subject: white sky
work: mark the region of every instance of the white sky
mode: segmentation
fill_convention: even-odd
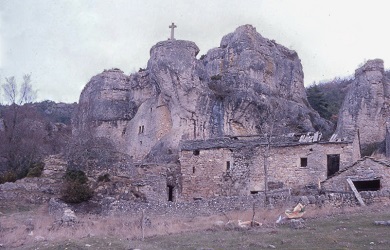
[[[350,76],[359,65],[368,59],[381,58],[385,61],[385,68],[390,68],[390,0],[329,0],[325,1],[311,0],[169,0],[0,0],[0,82],[4,84],[4,77],[14,76],[21,82],[23,74],[31,73],[34,87],[38,90],[38,100],[50,100],[68,102],[78,101],[81,90],[91,77],[107,69],[116,67],[128,74],[146,66],[150,48],[159,41],[168,39],[170,33],[169,24],[174,21],[178,27],[175,31],[175,38],[193,41],[199,46],[201,51],[199,55],[204,54],[211,48],[218,47],[223,35],[233,32],[239,25],[252,24],[262,36],[271,39],[297,52],[302,62],[305,76],[305,85],[340,76]]]

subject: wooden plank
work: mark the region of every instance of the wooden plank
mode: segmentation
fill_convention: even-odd
[[[355,196],[358,200],[361,206],[365,206],[365,204],[362,198],[354,185],[351,179],[349,178],[347,178],[347,181],[353,192],[354,192]]]

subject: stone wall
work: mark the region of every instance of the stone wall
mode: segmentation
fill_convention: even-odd
[[[232,156],[229,149],[217,149],[213,150],[203,150],[185,151],[181,152],[181,170],[183,182],[181,197],[182,199],[187,200],[201,198],[209,198],[222,195],[223,191],[221,187],[224,177],[227,173],[227,161],[232,161]]]
[[[201,216],[207,216],[219,214],[224,214],[230,211],[252,211],[254,204],[256,209],[270,208],[280,212],[282,214],[285,210],[293,207],[299,202],[305,205],[309,205],[309,209],[314,206],[327,208],[332,207],[337,208],[358,206],[359,204],[353,193],[328,193],[305,196],[292,196],[285,192],[269,195],[269,201],[266,205],[264,194],[258,194],[247,196],[217,197],[217,198],[193,201],[189,202],[148,202],[144,203],[140,202],[119,201],[108,198],[102,201],[103,213],[112,215],[124,213],[129,216],[141,216],[143,210],[146,215],[171,215],[176,217]],[[390,202],[390,192],[384,191],[382,192],[361,192],[362,198],[366,204],[370,204],[378,202]]]
[[[259,192],[264,190],[264,161],[268,159],[268,179],[269,189],[292,188],[301,188],[308,185],[313,185],[318,186],[319,182],[327,179],[327,155],[340,155],[340,162],[339,166],[340,170],[344,169],[357,160],[360,156],[354,143],[338,142],[333,143],[307,143],[284,146],[271,146],[269,153],[269,157],[265,159],[266,150],[266,146],[260,145],[251,147],[225,148],[212,148],[204,149],[182,150],[180,157],[181,167],[183,182],[181,199],[186,200],[190,200],[194,198],[207,198],[220,196],[247,195]],[[305,158],[307,163],[306,166],[301,166],[301,158]]]

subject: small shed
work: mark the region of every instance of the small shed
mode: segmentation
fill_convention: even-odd
[[[358,192],[359,191],[371,191],[386,190],[390,190],[390,162],[384,160],[380,160],[369,157],[364,157],[353,164],[338,172],[321,183],[322,184],[322,188],[328,191],[352,191],[346,179],[351,179]]]

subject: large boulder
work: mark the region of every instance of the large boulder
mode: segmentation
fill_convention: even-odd
[[[337,136],[341,139],[352,139],[355,135],[359,134],[360,142],[363,150],[371,148],[376,148],[378,144],[384,142],[386,134],[386,125],[389,121],[390,113],[390,80],[386,75],[384,69],[384,62],[380,59],[366,61],[366,63],[355,71],[355,77],[346,96],[339,114],[338,124],[336,131]]]
[[[93,136],[103,136],[111,138],[121,152],[131,155],[135,161],[144,161],[171,162],[177,160],[179,142],[183,140],[206,139],[227,136],[240,136],[274,133],[308,132],[318,130],[328,133],[331,129],[330,123],[319,116],[308,104],[303,83],[302,65],[297,53],[263,37],[251,25],[244,25],[224,37],[219,48],[212,49],[198,60],[196,57],[200,49],[191,41],[171,40],[160,42],[151,48],[149,61],[146,68],[129,76],[118,70],[110,70],[93,77],[84,89],[80,97],[80,104],[74,118],[74,135],[81,135],[89,133]]]
[[[208,78],[208,84],[211,90],[213,107],[206,113],[211,114],[211,131],[218,130],[218,137],[224,134],[233,135],[248,135],[270,133],[271,127],[275,133],[305,132],[319,130],[323,132],[330,132],[331,128],[330,123],[321,118],[309,105],[307,99],[303,81],[304,77],[300,60],[297,53],[261,36],[252,25],[245,25],[238,27],[235,31],[223,37],[219,48],[212,49],[205,55],[203,60]],[[213,129],[218,121],[221,121],[218,129]],[[221,110],[220,117],[215,112]]]

